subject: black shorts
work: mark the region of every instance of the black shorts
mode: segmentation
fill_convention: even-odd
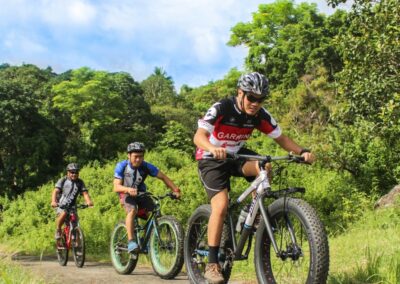
[[[139,209],[147,209],[145,210],[150,211],[154,210],[155,206],[154,202],[150,196],[146,195],[142,195],[136,196],[134,197],[127,194],[125,194],[124,202],[123,202],[125,210],[128,214],[132,209],[134,209],[139,212]]]
[[[226,188],[230,191],[230,176],[245,177],[247,181],[252,181],[256,177],[248,177],[244,176],[242,169],[244,164],[245,164],[246,160],[209,160],[203,159],[198,161],[198,165],[199,175],[201,181],[207,193],[209,200],[216,194]],[[257,153],[248,149],[243,148],[237,153],[242,154],[250,154],[257,155]]]

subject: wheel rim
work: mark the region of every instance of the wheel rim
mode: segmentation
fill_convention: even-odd
[[[273,228],[274,236],[280,251],[283,252],[281,257],[276,257],[275,252],[271,253],[272,245],[265,229],[263,233],[263,248],[266,253],[261,256],[264,269],[266,275],[275,279],[276,283],[291,283],[295,284],[306,283],[308,278],[311,262],[311,250],[306,230],[300,219],[294,214],[286,212],[286,214],[280,214],[274,217],[271,223]],[[295,237],[297,242],[297,247],[294,246],[289,232],[287,228],[287,220],[290,220],[290,223],[295,233]]]
[[[61,239],[57,240],[56,243],[57,254],[58,260],[61,265],[66,265],[68,258],[68,249],[66,245],[65,235],[62,235]]]
[[[82,232],[81,229],[77,228],[79,229],[75,229],[75,238],[72,243],[73,248],[74,258],[76,265],[80,267],[83,266],[84,261],[85,257],[85,248],[84,237]]]
[[[150,241],[151,255],[151,260],[154,267],[160,274],[166,274],[174,268],[178,254],[178,237],[175,230],[171,226],[171,224],[167,223],[159,223],[157,230],[154,230]]]
[[[204,275],[205,267],[208,262],[208,254],[209,250],[208,245],[207,231],[208,219],[206,216],[201,216],[203,217],[197,219],[192,225],[188,234],[189,245],[188,258],[190,267],[196,279],[204,279]]]
[[[128,239],[127,234],[125,227],[121,225],[116,228],[112,237],[111,252],[112,260],[113,264],[117,270],[124,270],[130,263],[130,261],[132,256],[127,250]]]

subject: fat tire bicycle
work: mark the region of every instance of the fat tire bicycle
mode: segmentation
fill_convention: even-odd
[[[61,237],[60,239],[56,240],[56,249],[58,261],[61,266],[67,266],[69,250],[72,250],[74,261],[76,266],[80,268],[83,267],[85,260],[85,241],[83,231],[79,223],[78,217],[76,213],[77,208],[84,209],[89,206],[84,204],[81,204],[70,207],[59,206],[59,208],[65,210],[67,214],[64,223],[64,227],[62,228]]]
[[[224,222],[218,257],[225,283],[229,280],[234,260],[235,261],[248,259],[251,248],[253,237],[255,237],[254,262],[258,283],[296,283],[319,284],[326,283],[329,269],[329,248],[327,235],[324,227],[315,210],[306,201],[292,196],[297,193],[305,193],[305,187],[289,187],[276,190],[272,190],[269,180],[268,173],[264,168],[266,163],[274,162],[278,164],[277,171],[279,177],[289,163],[304,163],[304,158],[292,154],[274,157],[270,156],[230,154],[230,159],[256,160],[260,169],[260,173],[247,189],[234,201],[230,200],[226,217]],[[188,227],[184,245],[184,252],[186,268],[191,283],[207,283],[204,274],[205,267],[208,261],[208,252],[207,231],[208,221],[211,214],[211,205],[200,205],[188,219]],[[240,223],[239,219],[235,229],[233,219],[235,210],[253,191],[257,191],[247,211],[242,219],[244,223]],[[275,200],[266,207],[265,200],[271,198]],[[258,214],[260,221],[258,225],[255,221]],[[240,232],[237,238],[235,230]]]
[[[125,222],[119,222],[115,227],[111,235],[110,248],[110,253],[113,265],[116,271],[120,274],[129,274],[135,269],[140,253],[145,254],[149,254],[153,269],[158,276],[164,279],[173,279],[182,269],[184,260],[183,253],[184,232],[182,226],[174,216],[161,216],[161,200],[167,197],[173,199],[177,198],[171,193],[160,196],[156,196],[148,192],[139,194],[146,194],[152,198],[156,206],[147,219],[140,209],[134,219],[136,240],[139,246],[139,253],[128,253],[128,237]],[[140,225],[139,218],[144,220],[145,224]]]

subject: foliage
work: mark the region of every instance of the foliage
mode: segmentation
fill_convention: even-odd
[[[161,68],[157,67],[152,75],[151,74],[148,78],[141,82],[141,86],[144,92],[144,97],[146,101],[149,105],[158,105],[173,104],[176,99],[176,93],[174,87],[172,77],[168,76],[166,72]]]
[[[121,149],[134,138],[138,138],[144,142],[150,142],[155,137],[151,134],[153,130],[152,117],[149,113],[149,107],[144,101],[137,85],[127,73],[111,74],[101,71],[93,71],[87,68],[82,68],[73,71],[70,80],[61,82],[52,88],[55,95],[53,99],[55,108],[67,114],[71,119],[71,124],[76,131],[68,136],[67,144],[71,145],[77,156],[84,160],[97,159],[101,160],[112,157],[117,151]]]
[[[237,86],[237,82],[241,74],[237,69],[233,68],[228,73],[224,78],[215,82],[210,82],[209,84],[193,89],[188,88],[184,88],[184,92],[181,92],[181,96],[189,103],[191,104],[194,111],[198,113],[199,117],[203,115],[208,109],[214,103],[224,98],[236,95]]]
[[[163,136],[162,140],[160,140],[158,144],[160,149],[176,149],[180,151],[184,152],[188,154],[194,154],[195,150],[192,140],[193,133],[188,131],[183,125],[178,122],[173,121],[169,121],[165,127],[166,131]]]
[[[279,0],[271,4],[260,4],[257,12],[253,14],[252,22],[236,24],[232,29],[231,37],[228,44],[233,46],[244,45],[250,49],[245,60],[247,68],[267,75],[273,86],[293,87],[297,85],[297,80],[311,68],[318,64],[324,66],[332,75],[342,68],[342,62],[338,51],[332,43],[333,38],[344,25],[344,11],[338,11],[329,18],[322,14],[318,14],[316,4],[301,3],[300,5],[294,5],[294,1],[288,0]]]
[[[40,106],[39,100],[35,93],[37,85],[44,84],[35,81],[34,78],[40,71],[36,69],[32,70],[31,66],[24,66],[19,69],[9,67],[0,71],[0,121],[2,122],[0,126],[0,187],[5,188],[5,192],[15,194],[20,192],[29,186],[33,187],[42,183],[45,179],[54,174],[58,164],[58,160],[62,154],[60,137],[52,122],[42,115],[39,110]],[[27,84],[28,80],[31,85]]]
[[[359,188],[364,188],[365,192],[373,191],[383,193],[399,182],[398,158],[400,154],[398,137],[400,133],[400,100],[400,85],[399,74],[400,50],[399,35],[400,9],[397,1],[388,0],[378,1],[361,0],[355,1],[347,20],[349,27],[346,32],[341,32],[337,41],[341,48],[345,64],[343,70],[338,76],[338,82],[340,86],[339,108],[334,112],[332,117],[335,122],[330,132],[332,144],[331,160],[334,164],[340,163],[339,168],[345,169],[352,173],[359,183]]]

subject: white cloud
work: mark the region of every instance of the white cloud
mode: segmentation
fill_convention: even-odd
[[[14,53],[32,54],[43,53],[47,51],[48,49],[43,45],[34,39],[29,37],[26,35],[21,35],[15,32],[11,31],[5,35],[3,39],[3,45],[8,49],[13,50]]]
[[[85,27],[93,25],[96,18],[97,10],[95,6],[85,1],[77,0],[72,0],[70,1],[66,0],[52,1],[46,0],[48,1],[42,1],[41,5],[39,5],[40,9],[40,16],[46,24],[66,27],[73,26]]]
[[[258,11],[258,5],[273,2],[273,0],[227,0],[223,1],[207,0],[85,0],[0,0],[0,63],[13,61],[30,63],[43,62],[43,67],[52,66],[59,72],[83,66],[105,70],[130,72],[136,80],[143,80],[153,72],[155,67],[162,67],[174,80],[178,86],[185,84],[195,86],[220,79],[233,67],[243,68],[243,63],[247,50],[243,47],[226,47],[230,34],[230,29],[237,23],[251,21],[252,13]],[[319,0],[318,5],[326,8],[325,0]]]

